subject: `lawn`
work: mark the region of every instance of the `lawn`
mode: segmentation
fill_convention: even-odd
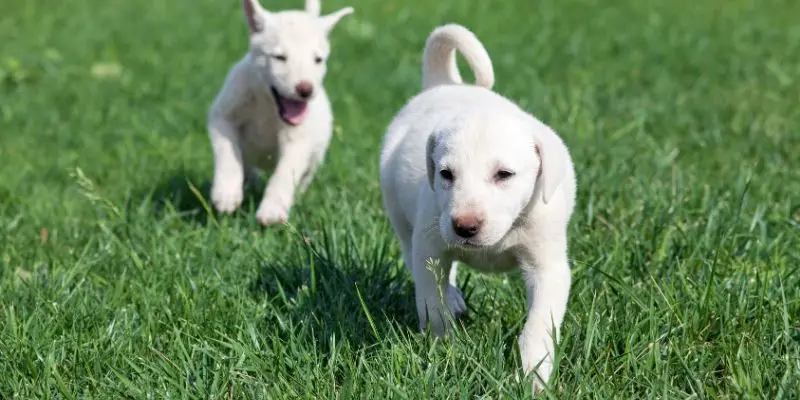
[[[262,229],[254,218],[260,190],[251,192],[242,211],[225,218],[208,211],[212,162],[204,115],[229,66],[246,51],[246,30],[237,0],[108,0],[32,1],[0,0],[0,287],[0,398],[393,398],[529,398],[530,382],[521,380],[516,338],[523,322],[525,299],[519,275],[491,276],[462,272],[461,277],[471,314],[448,343],[417,334],[412,284],[381,206],[377,169],[379,143],[391,116],[418,90],[422,45],[432,27],[455,21],[474,29],[493,57],[497,89],[555,128],[570,147],[579,178],[578,202],[570,230],[573,283],[556,373],[544,398],[646,399],[800,398],[800,105],[800,2],[789,0],[647,0],[427,1],[323,0],[324,13],[352,4],[357,10],[335,29],[326,87],[335,109],[335,135],[323,168],[292,211],[291,226]],[[299,8],[303,0],[262,1],[267,9]]]

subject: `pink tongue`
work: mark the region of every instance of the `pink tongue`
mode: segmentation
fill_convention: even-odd
[[[293,125],[298,125],[304,120],[307,110],[307,103],[302,101],[298,101],[281,97],[280,102],[281,102],[282,118]]]

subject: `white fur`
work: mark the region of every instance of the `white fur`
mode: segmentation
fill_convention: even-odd
[[[521,358],[525,373],[536,371],[543,382],[535,381],[537,389],[549,379],[553,364],[553,350],[566,309],[571,280],[567,251],[567,228],[575,203],[576,185],[572,161],[565,145],[552,129],[491,89],[494,79],[491,61],[481,42],[466,28],[452,23],[435,29],[426,42],[422,75],[423,89],[402,108],[388,127],[380,160],[380,177],[384,206],[400,244],[405,262],[413,277],[420,330],[430,325],[436,335],[445,335],[450,328],[449,316],[467,311],[456,285],[455,261],[459,261],[483,272],[500,272],[521,268],[527,288],[527,318],[519,340]],[[462,84],[455,65],[455,49],[465,56],[476,77],[476,85]],[[454,218],[461,220],[484,220],[474,237],[464,238],[456,233],[452,222]],[[450,181],[441,174],[444,169],[450,171],[453,177]],[[514,173],[509,178],[497,175],[500,170]],[[430,259],[439,261],[433,271],[428,267]]]
[[[333,118],[330,104],[323,86],[329,47],[328,35],[339,20],[354,10],[348,7],[324,16],[319,16],[320,5],[318,0],[306,0],[306,10],[265,11],[256,0],[241,0],[250,36],[250,51],[229,71],[222,88],[210,108],[208,118],[208,131],[214,155],[214,175],[210,198],[218,212],[229,213],[238,208],[243,200],[243,183],[256,170],[273,170],[257,212],[257,219],[264,224],[286,222],[296,194],[303,191],[311,181],[317,168],[323,161],[331,139]],[[307,101],[305,117],[300,124],[293,125],[279,115],[277,102],[272,92],[272,87],[282,98],[300,100],[298,85],[304,81],[312,86],[313,93]]]

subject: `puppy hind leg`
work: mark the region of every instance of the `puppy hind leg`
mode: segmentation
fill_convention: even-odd
[[[249,165],[245,164],[244,169],[245,173],[244,182],[244,186],[248,188],[256,187],[259,182],[260,175],[260,171],[256,168]]]
[[[400,238],[400,242],[402,255],[405,267],[410,273],[412,269],[413,261],[412,255],[413,253],[411,242],[409,239]]]
[[[315,153],[310,156],[309,163],[302,175],[297,186],[296,193],[301,194],[306,191],[313,180],[315,176],[317,171],[321,165],[324,159],[324,154]]]
[[[466,314],[468,310],[462,293],[457,284],[457,276],[458,262],[454,260],[451,265],[448,282],[447,293],[447,298],[450,305],[456,318]]]

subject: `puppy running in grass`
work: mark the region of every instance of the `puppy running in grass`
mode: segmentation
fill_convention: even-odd
[[[292,10],[277,12],[266,11],[256,0],[242,0],[243,10],[249,30],[250,50],[229,72],[222,88],[210,108],[208,118],[208,131],[214,155],[214,174],[211,196],[215,208],[221,213],[231,213],[242,204],[244,183],[253,179],[256,170],[273,170],[257,212],[257,218],[263,224],[286,223],[296,195],[304,190],[311,181],[316,170],[323,161],[332,135],[332,110],[322,83],[330,48],[328,35],[341,18],[353,12],[352,8],[348,7],[321,17],[319,0],[306,0],[305,10]]]
[[[451,327],[452,317],[467,311],[462,295],[456,286],[456,260],[484,272],[504,272],[520,267],[527,287],[527,317],[519,341],[522,364],[526,373],[536,371],[541,380],[534,380],[536,389],[549,380],[553,366],[553,350],[566,309],[571,280],[567,249],[567,228],[575,204],[576,184],[572,161],[565,145],[552,129],[492,90],[494,75],[491,61],[484,47],[474,34],[462,26],[451,24],[434,29],[426,41],[422,74],[422,90],[401,109],[389,126],[384,139],[380,161],[380,178],[384,205],[401,247],[405,263],[413,276],[420,330],[430,326],[435,335],[444,336]],[[476,85],[463,84],[456,65],[456,49],[465,57],[475,76]]]

